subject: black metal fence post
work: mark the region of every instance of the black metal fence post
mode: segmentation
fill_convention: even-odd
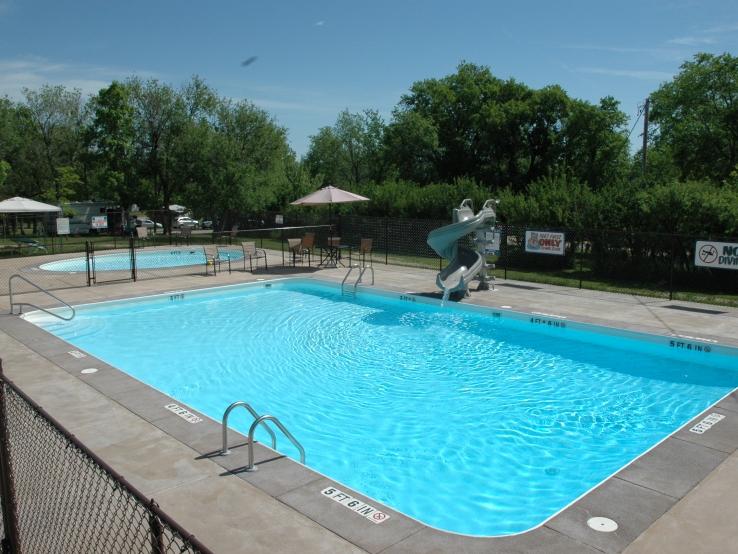
[[[507,242],[507,238],[510,233],[510,226],[505,224],[505,239],[502,245],[504,251],[504,255],[503,260],[505,260],[505,276],[503,277],[507,282],[507,267],[510,262],[510,251],[509,253],[510,247]],[[499,238],[502,240],[502,237]]]
[[[134,282],[136,282],[137,278],[136,258],[135,247],[135,240],[132,236],[129,240],[130,265],[131,271],[131,277]]]
[[[582,239],[581,231],[576,238],[579,239],[575,244],[575,256],[577,251],[576,248],[576,244],[580,245],[579,246],[579,289],[582,289],[583,275],[583,260],[584,246],[584,242]]]
[[[674,269],[675,247],[675,238],[672,234],[670,242],[671,248],[670,248],[669,271],[669,301],[673,300],[673,277]]]
[[[389,247],[388,240],[388,224],[389,218],[385,217],[384,233],[385,253],[385,265],[388,265],[388,251]]]
[[[149,521],[151,536],[151,541],[152,553],[157,554],[162,554],[165,552],[163,540],[163,528],[161,523],[155,512],[159,507],[152,497],[149,506],[150,512],[149,517]]]
[[[87,286],[91,286],[94,276],[94,245],[89,241],[85,241],[86,268]]]
[[[3,553],[17,554],[21,552],[18,529],[14,484],[8,444],[8,413],[5,395],[5,382],[0,379],[0,501],[2,505],[2,513],[4,532],[1,543]],[[0,358],[0,376],[3,375],[2,362]]]

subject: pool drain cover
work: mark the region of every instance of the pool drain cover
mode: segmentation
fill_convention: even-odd
[[[588,520],[587,523],[589,527],[597,531],[604,532],[615,532],[618,528],[618,524],[613,520],[608,518],[602,517],[593,517]]]
[[[99,370],[96,368],[88,368],[81,370],[81,373],[84,374],[92,374],[97,372]]]

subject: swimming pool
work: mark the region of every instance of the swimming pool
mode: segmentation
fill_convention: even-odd
[[[513,534],[538,525],[738,386],[738,359],[732,349],[700,341],[644,335],[589,326],[549,316],[437,304],[415,296],[362,290],[355,298],[344,296],[336,286],[308,280],[282,281],[164,295],[132,301],[82,306],[73,322],[61,323],[39,313],[26,318],[64,339],[218,420],[232,400],[249,400],[259,412],[276,414],[306,448],[308,466],[429,525],[453,532],[482,536]],[[296,458],[287,442],[280,440],[280,450]]]
[[[175,248],[141,251],[136,251],[136,269],[149,269],[166,268],[205,264],[205,257],[203,249],[199,248]],[[127,251],[95,256],[95,271],[111,271],[130,270],[130,253]],[[86,257],[77,257],[40,264],[39,269],[47,271],[64,272],[85,272],[87,268]],[[243,259],[243,251],[239,248],[219,248],[221,258],[229,257],[233,261]]]

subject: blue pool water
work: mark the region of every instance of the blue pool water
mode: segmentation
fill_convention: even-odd
[[[194,248],[177,248],[143,251],[136,251],[136,269],[147,269],[166,268],[205,264],[205,256],[202,248],[192,247]],[[95,255],[95,270],[102,271],[130,270],[130,256],[128,251]],[[63,272],[85,272],[87,268],[85,256],[45,263],[39,266],[40,270]],[[228,257],[233,261],[243,259],[243,251],[239,248],[233,249],[221,248],[218,253],[224,260]]]
[[[218,420],[229,403],[247,399],[260,413],[276,414],[305,446],[308,466],[429,525],[453,532],[484,536],[511,534],[536,526],[738,386],[738,359],[727,348],[714,346],[691,350],[669,346],[670,338],[615,332],[538,316],[470,309],[404,300],[398,295],[360,291],[356,298],[344,297],[335,286],[304,280],[285,280],[272,283],[217,289],[203,292],[81,307],[74,320],[65,324],[38,313],[26,316],[45,329]],[[239,412],[231,418],[242,431],[248,428],[245,415]],[[282,437],[278,448],[294,458],[296,453]]]

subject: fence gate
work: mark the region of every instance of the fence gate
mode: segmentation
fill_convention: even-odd
[[[110,252],[100,254],[96,251],[94,242],[90,241],[86,241],[86,259],[87,281],[88,286],[99,283],[136,280],[136,262],[135,241],[131,237],[127,249],[120,249]]]

